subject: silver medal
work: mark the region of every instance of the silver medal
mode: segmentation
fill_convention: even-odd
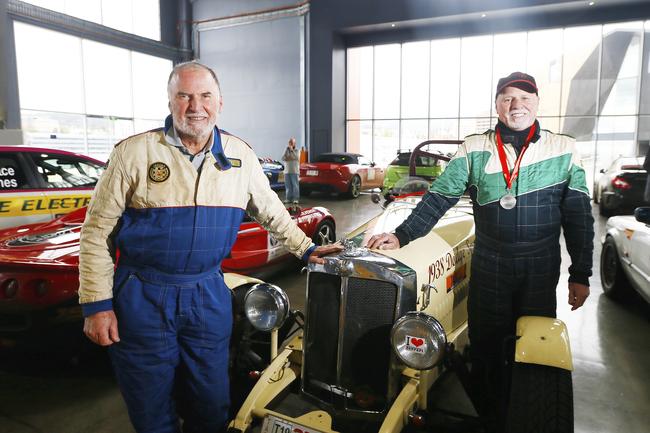
[[[511,209],[515,207],[516,203],[516,199],[512,194],[506,193],[500,200],[500,205],[505,209]]]

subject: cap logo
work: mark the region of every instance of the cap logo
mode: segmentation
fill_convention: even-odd
[[[156,162],[151,164],[148,171],[148,175],[151,180],[158,183],[166,181],[170,175],[170,171],[169,167],[165,164],[161,162]]]

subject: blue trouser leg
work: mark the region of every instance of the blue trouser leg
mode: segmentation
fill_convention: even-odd
[[[232,321],[230,293],[219,273],[199,279],[185,276],[176,277],[152,272],[120,268],[116,274],[114,306],[117,317],[121,341],[112,345],[109,350],[118,382],[126,403],[132,423],[138,433],[176,433],[180,431],[177,411],[184,418],[184,432],[207,432],[219,430],[227,421],[229,400],[228,367],[228,346]]]
[[[285,174],[286,199],[289,201],[298,201],[300,193],[299,192],[299,175],[294,173],[295,174]]]
[[[472,260],[472,269],[468,302],[469,334],[471,345],[472,375],[483,404],[482,412],[495,415],[499,403],[506,397],[499,394],[503,381],[501,364],[504,347],[504,339],[515,334],[516,319],[524,315],[531,315],[555,317],[556,303],[556,289],[560,272],[560,253],[559,245],[525,256],[506,257],[495,252],[476,246]]]

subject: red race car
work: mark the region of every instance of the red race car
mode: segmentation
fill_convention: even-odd
[[[0,346],[12,343],[14,338],[80,320],[81,316],[77,295],[78,286],[79,236],[86,212],[85,207],[45,223],[31,224],[0,231]],[[223,271],[259,276],[293,258],[268,232],[255,222],[247,220],[241,224],[238,236],[230,255],[222,264]],[[290,212],[300,228],[319,245],[335,242],[335,222],[329,211],[322,207],[308,208],[289,208]]]
[[[346,153],[322,153],[311,163],[300,164],[300,195],[307,195],[314,191],[335,192],[354,199],[359,196],[361,190],[376,188],[381,188],[384,178],[385,168],[376,167],[374,163],[360,154]]]

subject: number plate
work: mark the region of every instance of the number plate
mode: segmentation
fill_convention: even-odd
[[[318,174],[318,170],[307,170],[306,172],[307,176],[317,176]]]
[[[298,424],[293,423],[276,417],[269,414],[264,420],[262,428],[262,433],[321,433],[311,429]]]

